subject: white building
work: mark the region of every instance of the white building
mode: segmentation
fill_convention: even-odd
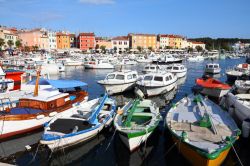
[[[169,39],[168,35],[158,35],[159,46],[163,49],[167,46],[169,46]]]
[[[126,36],[118,36],[120,37],[116,37],[111,40],[112,45],[112,49],[115,50],[116,47],[116,51],[119,52],[125,52],[127,48],[128,50],[129,48],[129,38]]]
[[[192,44],[192,48],[194,49],[198,46],[200,46],[204,51],[205,49],[205,43],[201,42],[197,42],[193,41],[191,42]]]
[[[56,33],[56,32],[48,30],[48,35],[49,49],[52,50],[53,49],[57,49]]]

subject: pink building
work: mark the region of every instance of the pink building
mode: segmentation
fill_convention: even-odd
[[[34,46],[38,46],[40,50],[41,49],[49,49],[49,40],[48,35],[46,30],[42,29],[34,29],[32,30],[22,31],[17,34],[22,42],[23,46],[27,46],[31,47]]]

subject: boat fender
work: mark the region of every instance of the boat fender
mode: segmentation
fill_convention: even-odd
[[[48,115],[51,117],[55,116],[57,113],[58,112],[52,112]]]
[[[42,115],[38,115],[36,118],[37,120],[42,119],[46,116]]]
[[[183,131],[181,135],[182,141],[185,142],[189,142],[187,133],[184,131]]]

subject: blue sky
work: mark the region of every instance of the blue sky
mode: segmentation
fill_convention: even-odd
[[[0,0],[0,25],[13,26],[20,28],[26,28],[43,27],[50,28],[54,30],[68,30],[75,33],[82,32],[94,32],[99,36],[109,36],[126,35],[131,32],[136,33],[159,33],[178,34],[190,37],[203,37],[207,36],[215,38],[220,37],[229,37],[250,38],[250,0]]]

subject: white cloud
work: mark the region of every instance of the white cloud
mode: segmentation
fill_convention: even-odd
[[[79,0],[80,3],[91,4],[97,5],[108,4],[113,4],[116,2],[113,0]]]

